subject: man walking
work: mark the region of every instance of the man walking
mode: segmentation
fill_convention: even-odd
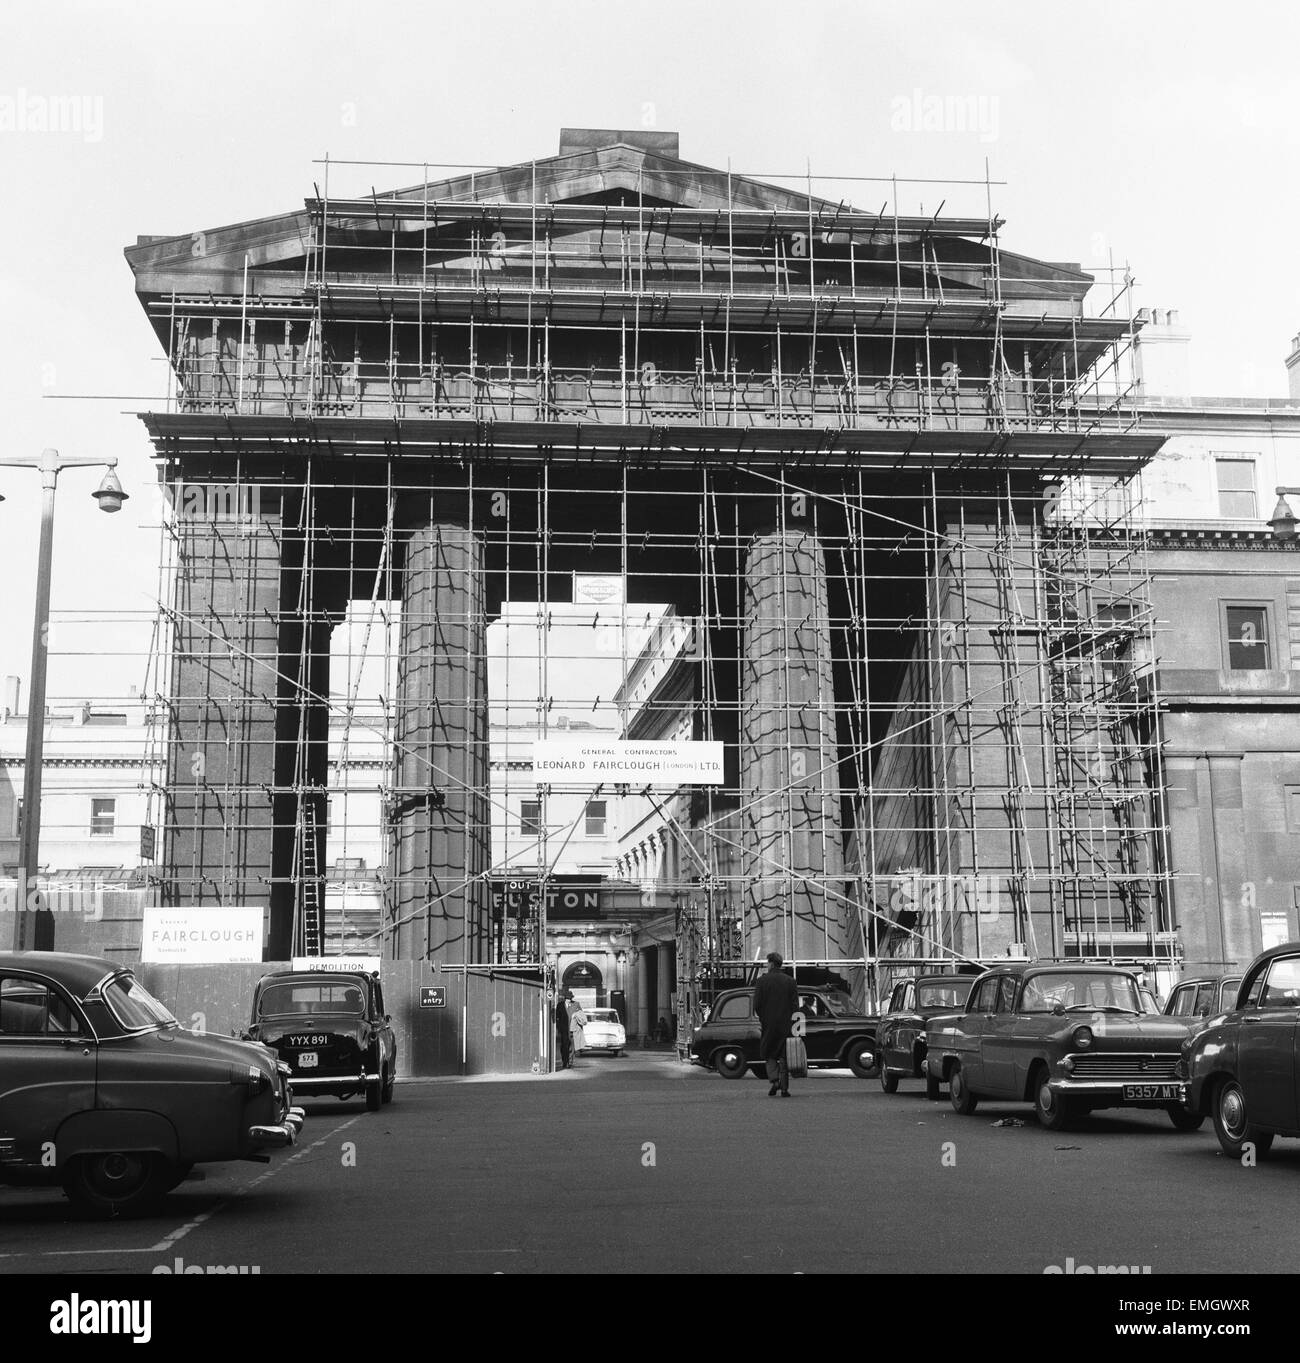
[[[569,1068],[571,1057],[571,1027],[568,1001],[571,995],[567,988],[562,988],[558,993],[554,1004],[553,1017],[556,1033],[558,1057],[557,1062],[557,1069]]]
[[[798,1005],[798,992],[794,979],[782,970],[783,957],[775,950],[767,955],[768,971],[757,983],[754,995],[754,1010],[761,1023],[760,1056],[765,1060],[770,1086],[768,1096],[789,1096],[789,1072],[786,1057],[786,1041],[791,1035],[793,1015]]]

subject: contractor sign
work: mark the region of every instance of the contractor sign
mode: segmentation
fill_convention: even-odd
[[[602,784],[623,784],[634,787],[656,786],[673,788],[682,785],[721,785],[723,781],[723,744],[719,742],[646,742],[586,739],[571,737],[535,741],[532,766],[537,785],[590,787]]]

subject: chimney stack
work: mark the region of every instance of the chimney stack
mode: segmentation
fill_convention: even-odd
[[[1137,315],[1137,320],[1144,323],[1137,332],[1135,355],[1136,376],[1141,396],[1148,397],[1186,398],[1190,396],[1190,333],[1179,325],[1179,315],[1176,309],[1153,308],[1149,312],[1142,308]]]

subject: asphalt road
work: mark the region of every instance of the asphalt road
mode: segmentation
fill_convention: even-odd
[[[969,1118],[926,1100],[918,1082],[886,1097],[877,1084],[834,1071],[795,1082],[791,1100],[768,1099],[766,1084],[752,1077],[730,1082],[661,1054],[634,1053],[619,1059],[584,1058],[576,1069],[551,1079],[406,1082],[390,1107],[369,1115],[361,1103],[310,1102],[301,1144],[266,1166],[227,1163],[200,1170],[147,1219],[99,1223],[77,1220],[59,1191],[0,1189],[0,1273],[152,1273],[156,1267],[199,1266],[272,1273],[801,1272],[1042,1272],[1049,1266],[1149,1265],[1154,1274],[1294,1272],[1298,1236],[1290,1211],[1300,1175],[1300,1141],[1281,1141],[1256,1169],[1221,1156],[1209,1125],[1194,1135],[1177,1135],[1161,1113],[1101,1114],[1070,1133],[1044,1132],[1027,1106],[983,1106]],[[1024,1126],[995,1127],[1005,1116],[1024,1120]]]

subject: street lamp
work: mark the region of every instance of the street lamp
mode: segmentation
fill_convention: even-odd
[[[1271,518],[1267,523],[1274,537],[1283,542],[1291,542],[1300,537],[1297,519],[1286,499],[1287,495],[1300,495],[1300,487],[1277,487],[1275,490],[1279,500]]]
[[[21,840],[13,944],[15,950],[53,950],[53,920],[47,909],[28,909],[28,884],[34,888],[39,865],[40,809],[45,707],[48,624],[52,562],[53,520],[58,473],[69,467],[107,467],[107,472],[93,495],[102,511],[115,514],[128,498],[115,472],[117,459],[60,455],[56,449],[46,447],[37,458],[0,455],[0,467],[35,468],[41,473],[43,491],[28,705]]]

